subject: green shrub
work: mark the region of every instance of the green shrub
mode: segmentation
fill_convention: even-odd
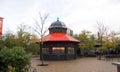
[[[6,72],[11,68],[15,69],[15,71],[13,72],[25,72],[22,70],[25,70],[25,67],[30,64],[30,60],[31,56],[30,54],[26,54],[25,50],[23,49],[25,48],[19,47],[14,47],[12,48],[2,48],[0,52],[0,65],[1,63],[0,68],[0,72]]]

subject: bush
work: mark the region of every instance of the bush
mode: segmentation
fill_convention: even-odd
[[[25,67],[30,64],[30,60],[31,56],[30,54],[26,54],[25,50],[23,49],[25,48],[19,47],[12,47],[14,48],[9,49],[11,48],[2,48],[0,52],[0,65],[1,63],[0,68],[0,72],[6,72],[11,69],[14,69],[14,72],[25,72]]]

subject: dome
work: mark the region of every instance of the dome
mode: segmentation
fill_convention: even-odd
[[[55,27],[62,27],[66,28],[66,26],[63,22],[59,21],[59,18],[57,18],[57,21],[53,22],[50,26],[50,28]]]

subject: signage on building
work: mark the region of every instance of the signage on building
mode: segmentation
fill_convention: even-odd
[[[3,19],[4,18],[0,17],[0,38],[2,35],[2,31],[3,23]]]

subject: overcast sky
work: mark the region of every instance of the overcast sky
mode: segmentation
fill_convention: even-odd
[[[120,31],[120,0],[0,0],[0,17],[4,17],[4,25],[3,29],[4,33],[7,29],[9,29],[15,32],[16,30],[16,26],[22,23],[26,24],[27,25],[31,25],[31,26],[35,23],[34,20],[38,18],[38,14],[39,12],[44,13],[49,13],[49,16],[46,23],[46,27],[49,27],[51,23],[57,20],[57,17],[59,17],[59,20],[64,22],[68,28],[72,29],[75,32],[73,33],[78,33],[82,30],[89,30],[93,32],[97,31],[96,30],[95,26],[97,25],[96,21],[101,22],[109,27],[110,30]]]

